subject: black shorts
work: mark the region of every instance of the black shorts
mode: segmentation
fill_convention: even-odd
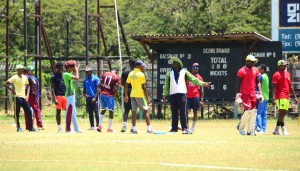
[[[199,110],[198,109],[200,108],[200,98],[198,97],[194,98],[187,98],[187,109]]]
[[[132,109],[131,103],[130,92],[132,91],[128,91],[128,96],[129,98],[127,104],[125,101],[124,104],[124,109],[129,111],[130,110]]]

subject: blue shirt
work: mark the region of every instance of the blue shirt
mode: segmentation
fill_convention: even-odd
[[[31,75],[32,76],[28,75],[27,76],[29,82],[30,88],[31,89],[29,93],[30,96],[33,96],[32,91],[33,93],[34,88],[33,83],[33,79],[36,83],[36,93],[35,91],[36,97],[37,97],[41,96],[39,94],[39,81],[35,76]]]
[[[86,91],[86,93],[89,97],[93,98],[95,95],[97,90],[97,86],[100,82],[100,80],[96,75],[92,74],[91,78],[86,77],[83,82],[83,87]]]

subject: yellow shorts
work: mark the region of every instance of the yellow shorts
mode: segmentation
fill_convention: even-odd
[[[277,109],[288,110],[289,106],[289,100],[287,99],[276,99],[275,103],[276,102]]]

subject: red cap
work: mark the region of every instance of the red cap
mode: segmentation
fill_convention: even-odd
[[[198,66],[199,68],[199,64],[197,63],[192,63],[194,64],[191,66],[195,67],[193,66]]]
[[[75,66],[76,65],[76,61],[72,60],[68,60],[70,61],[66,61],[65,64],[66,67],[71,66]]]

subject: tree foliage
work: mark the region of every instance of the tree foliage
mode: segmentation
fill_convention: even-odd
[[[129,38],[129,34],[197,34],[239,32],[257,32],[270,38],[271,23],[270,22],[270,12],[271,5],[269,0],[146,0],[142,1],[138,0],[131,0],[129,1],[119,1],[118,6],[122,22],[124,27],[131,51],[135,57],[146,56],[139,44]],[[84,19],[85,13],[83,0],[43,0],[42,5],[43,21],[45,25],[48,37],[53,54],[57,57],[61,57],[66,55],[66,20],[70,19],[70,36],[71,40],[70,47],[70,54],[73,56],[85,56],[85,32]],[[13,61],[22,61],[24,48],[23,33],[23,12],[19,9],[23,9],[23,0],[11,0],[10,7],[10,51]],[[101,21],[107,44],[111,51],[110,55],[116,55],[117,51],[116,48],[118,44],[116,27],[115,12],[113,9],[101,9]],[[97,54],[97,23],[94,16],[89,17],[89,42],[90,46],[89,51],[90,55]],[[28,17],[28,53],[34,54],[34,17]],[[1,20],[0,25],[0,54],[5,54],[5,20]],[[89,13],[97,13],[96,0],[89,0]],[[34,5],[35,0],[27,0],[28,15],[34,13]],[[0,15],[5,13],[5,1],[1,0],[0,5]],[[101,5],[113,5],[113,1],[109,0],[101,0]],[[42,54],[47,57],[44,42]],[[101,55],[104,55],[103,45],[101,43]],[[122,54],[126,55],[124,46],[122,44]]]

